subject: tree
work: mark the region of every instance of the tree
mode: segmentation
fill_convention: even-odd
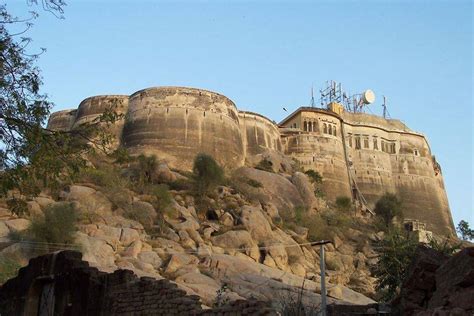
[[[456,229],[462,240],[470,240],[474,239],[474,230],[472,229],[470,229],[469,224],[467,221],[461,220],[458,225]]]
[[[201,198],[212,189],[219,184],[223,183],[224,177],[224,171],[213,158],[213,157],[206,154],[201,153],[196,156],[194,161],[193,170],[196,187],[196,191],[199,197]]]
[[[47,98],[46,94],[39,92],[42,84],[40,71],[36,65],[37,60],[44,49],[37,53],[30,53],[27,48],[32,39],[24,36],[32,26],[32,21],[39,16],[35,11],[27,18],[23,19],[11,16],[4,5],[0,5],[0,170],[0,195],[4,195],[8,191],[12,189],[18,189],[22,194],[31,195],[37,194],[42,186],[55,184],[61,179],[77,173],[81,167],[85,165],[85,154],[94,149],[90,144],[95,144],[97,149],[106,145],[111,141],[106,137],[95,137],[104,134],[99,128],[109,124],[113,124],[118,117],[112,109],[95,121],[85,124],[79,128],[72,131],[53,131],[43,127],[53,105]],[[30,5],[42,5],[43,9],[61,18],[65,4],[63,0],[26,0]],[[22,27],[23,29],[13,34],[9,29]]]
[[[387,228],[390,226],[392,221],[395,216],[399,217],[403,216],[401,206],[402,206],[401,202],[395,194],[389,193],[385,193],[377,202],[374,209],[376,214],[381,217],[384,223]]]
[[[380,243],[376,249],[379,254],[379,259],[377,263],[374,267],[374,275],[377,279],[376,289],[383,301],[389,301],[396,297],[400,290],[401,285],[406,276],[407,271],[417,246],[417,242],[404,236],[399,230],[395,229],[390,231]]]

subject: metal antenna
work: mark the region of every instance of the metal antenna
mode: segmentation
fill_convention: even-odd
[[[315,103],[313,90],[313,86],[312,84],[311,91],[311,98],[310,105],[311,107],[315,107]]]
[[[384,119],[386,118],[387,110],[386,102],[386,98],[387,97],[383,96],[383,106],[382,104],[383,110],[383,115]]]

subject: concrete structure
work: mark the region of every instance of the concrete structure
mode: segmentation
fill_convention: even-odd
[[[155,154],[173,167],[190,170],[196,154],[202,152],[212,155],[222,165],[229,169],[243,166],[250,158],[269,150],[279,152],[297,160],[305,170],[314,169],[322,174],[325,193],[328,199],[333,201],[340,196],[347,196],[358,200],[370,210],[385,192],[397,193],[403,202],[407,217],[427,223],[427,229],[437,234],[452,235],[454,230],[440,167],[432,155],[428,142],[422,134],[412,131],[399,120],[386,119],[374,115],[345,112],[342,105],[333,102],[325,109],[301,106],[278,125],[260,114],[238,110],[233,102],[225,96],[206,90],[181,87],[157,87],[141,90],[129,96],[101,96],[88,98],[81,103],[78,110],[61,111],[52,114],[48,125],[51,129],[66,130],[92,120],[109,108],[126,115],[123,125],[119,124],[111,129],[118,141],[113,145],[126,147],[131,154]]]

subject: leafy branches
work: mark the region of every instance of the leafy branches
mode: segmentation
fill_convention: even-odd
[[[19,36],[26,33],[32,26],[32,21],[38,17],[37,12],[30,12],[30,16],[23,19],[10,15],[5,5],[0,5],[0,170],[0,195],[5,194],[8,190],[17,189],[23,194],[35,195],[41,186],[53,185],[60,180],[76,173],[85,165],[85,157],[87,153],[96,149],[104,151],[112,140],[107,133],[107,127],[121,117],[116,114],[113,104],[104,114],[94,121],[86,123],[71,131],[54,131],[43,127],[53,104],[47,100],[47,95],[40,92],[42,83],[40,71],[36,65],[38,57],[44,50],[37,54],[30,54],[27,50],[27,46],[31,42],[31,38]],[[41,5],[44,9],[62,18],[64,4],[63,0],[28,0],[28,5]],[[22,30],[16,33],[11,33],[10,29],[23,26]]]

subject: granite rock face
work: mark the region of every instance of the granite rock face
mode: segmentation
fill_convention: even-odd
[[[474,247],[466,248],[450,257],[448,257],[437,251],[426,247],[418,247],[406,280],[402,286],[402,291],[397,301],[400,307],[401,312],[405,314],[430,315],[434,313],[438,315],[471,315],[474,311]]]

